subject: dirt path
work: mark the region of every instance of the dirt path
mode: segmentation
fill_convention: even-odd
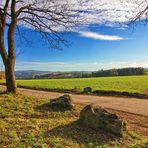
[[[142,99],[131,98],[117,97],[113,97],[99,96],[83,95],[79,95],[71,94],[72,98],[75,104],[76,103],[85,105],[88,104],[93,104],[98,105],[103,107],[108,108],[115,110],[117,110],[134,114],[147,116],[148,118],[148,100]],[[50,92],[41,91],[37,90],[25,89],[19,88],[19,92],[24,95],[31,96],[31,97],[46,98],[52,99],[60,96],[63,95],[62,93]],[[0,89],[3,90],[6,88],[4,86],[0,86]]]

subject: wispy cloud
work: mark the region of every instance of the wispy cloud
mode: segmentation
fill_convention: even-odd
[[[31,61],[17,61],[16,64],[16,70],[35,70],[52,71],[95,71],[99,69],[107,69],[116,68],[133,67],[143,67],[147,68],[148,66],[148,58],[144,58],[146,59],[134,61],[119,61],[101,62],[49,62]]]
[[[124,38],[120,36],[112,35],[107,35],[93,32],[87,31],[83,31],[79,32],[80,34],[80,36],[88,38],[90,38],[98,40],[106,40],[111,41],[124,40]]]

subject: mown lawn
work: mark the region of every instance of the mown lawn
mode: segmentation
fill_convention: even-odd
[[[113,77],[95,78],[89,78],[71,79],[45,79],[27,80],[17,80],[18,87],[19,86],[23,86],[33,88],[49,89],[67,89],[69,90],[74,89],[82,91],[84,87],[92,87],[94,91],[95,90],[111,90],[123,92],[124,91],[129,92],[148,93],[148,76],[146,75],[144,76],[135,76],[117,77]]]
[[[14,96],[5,94],[0,94],[0,147],[15,148],[58,148],[64,148],[68,147],[72,148],[83,147],[94,148],[96,147],[101,148],[119,147],[119,148],[128,146],[131,147],[145,147],[148,142],[146,138],[138,133],[130,131],[130,134],[126,134],[124,138],[119,138],[112,135],[108,133],[104,133],[103,131],[95,130],[91,130],[83,127],[79,125],[78,119],[79,117],[79,113],[83,106],[76,106],[72,111],[60,112],[54,112],[50,110],[48,106],[49,100],[47,99],[32,98],[23,96],[18,94]],[[137,128],[133,128],[136,130]]]

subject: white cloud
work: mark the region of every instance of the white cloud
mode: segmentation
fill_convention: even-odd
[[[94,39],[99,40],[107,40],[112,41],[123,40],[124,38],[119,36],[111,35],[107,35],[93,32],[87,31],[81,31],[79,32],[81,36]]]
[[[117,24],[118,23],[128,22],[129,20],[138,14],[138,12],[140,12],[144,10],[148,4],[148,0],[87,0],[89,1],[85,4],[81,4],[77,3],[83,0],[80,0],[34,0],[22,0],[19,6],[17,3],[17,6],[18,8],[26,4],[34,3],[35,1],[35,5],[39,7],[43,6],[45,7],[49,7],[54,10],[55,9],[54,5],[56,6],[56,10],[64,9],[63,10],[65,11],[66,15],[67,13],[74,14],[78,12],[81,12],[80,17],[81,15],[81,20],[83,17],[83,21],[81,25],[99,24],[103,24],[107,26],[113,26]],[[58,31],[62,31],[72,24],[67,23],[65,24],[66,26],[64,29],[63,26],[58,24],[51,24],[51,22],[46,22],[47,25],[51,25],[55,26]],[[3,0],[0,2],[0,6],[3,5],[4,5],[5,0]],[[65,9],[64,4],[69,4],[69,5],[68,9]],[[23,24],[26,28],[27,26],[28,25],[26,23],[21,23],[22,26]],[[144,15],[143,13],[143,18],[145,18],[147,17],[146,12]],[[63,6],[63,7],[61,6],[62,4]],[[28,26],[28,27],[32,27],[30,26]],[[73,10],[72,12],[70,11]],[[51,16],[46,16],[49,17]]]
[[[52,71],[95,71],[101,69],[121,68],[128,67],[141,67],[148,68],[148,58],[144,58],[143,60],[131,61],[119,61],[101,62],[49,62],[31,61],[17,61],[16,64],[16,70],[35,70]]]

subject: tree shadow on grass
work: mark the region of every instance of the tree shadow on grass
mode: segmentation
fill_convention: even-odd
[[[0,95],[3,95],[8,94],[7,91],[1,91],[0,89]]]
[[[52,108],[50,105],[50,103],[45,103],[41,105],[34,108],[37,112],[38,111],[42,113],[53,112],[61,112],[70,111],[73,109],[60,108],[61,107],[57,108],[59,107],[56,108]]]
[[[56,110],[58,109],[52,109],[49,104],[50,103],[46,103],[35,107],[34,108],[35,111],[39,112],[39,115],[34,115],[31,117],[38,118],[47,118],[45,119],[53,118],[57,118],[57,120],[59,120],[64,117],[75,115],[73,110],[68,110],[60,109]]]
[[[83,145],[87,147],[92,144],[94,145],[92,146],[98,146],[96,145],[103,146],[105,144],[109,144],[111,142],[119,140],[120,138],[116,136],[109,133],[107,133],[101,130],[94,130],[84,127],[81,126],[79,122],[79,120],[78,120],[66,125],[64,125],[58,126],[49,131],[47,131],[46,135],[48,135],[56,137],[60,137],[64,139],[71,140],[81,145]]]
[[[35,110],[40,112],[43,113],[51,111],[51,109],[49,105],[49,103],[45,103],[41,105],[34,108]]]
[[[55,137],[64,139],[64,143],[68,143],[68,141],[72,141],[77,144],[82,145],[85,147],[91,147],[102,146],[108,144],[112,142],[116,142],[116,141],[120,140],[121,137],[116,136],[112,134],[108,133],[98,129],[96,130],[94,130],[81,126],[79,120],[77,120],[75,121],[65,125],[61,125],[54,128],[50,130],[46,131],[45,130],[44,136],[45,134],[47,138],[51,137]],[[50,117],[52,118],[53,113],[52,115],[53,110],[49,107],[49,103],[47,103],[36,107],[35,109],[40,112],[43,113],[51,114],[50,113],[52,114],[48,116],[48,118]],[[56,118],[54,113],[54,118],[61,120],[61,115],[64,115],[62,114],[56,115]]]
[[[34,108],[34,110],[39,112],[47,114],[49,112],[53,112],[53,111],[50,107],[49,103],[45,103],[41,105]]]

